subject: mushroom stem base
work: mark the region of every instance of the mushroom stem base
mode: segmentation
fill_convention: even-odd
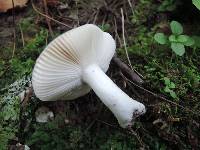
[[[132,125],[135,118],[145,113],[145,106],[141,103],[134,100],[127,95],[104,73],[98,65],[94,64],[89,66],[83,70],[83,81],[87,83],[93,90],[104,104],[110,109],[117,119],[121,127],[124,128],[128,127]]]

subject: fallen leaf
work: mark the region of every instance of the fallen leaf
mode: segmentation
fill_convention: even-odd
[[[0,0],[0,12],[7,12],[8,10],[13,8],[13,4],[14,2],[14,7],[23,7],[27,5],[25,4],[29,1],[27,0]]]

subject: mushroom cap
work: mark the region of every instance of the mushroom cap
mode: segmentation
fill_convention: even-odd
[[[47,46],[37,59],[33,70],[32,77],[32,82],[34,91],[36,95],[39,99],[44,101],[65,100],[69,100],[77,98],[86,94],[92,89],[82,81],[82,71],[88,66],[92,64],[97,64],[105,73],[108,68],[115,51],[116,45],[114,40],[110,34],[102,31],[100,28],[95,25],[89,24],[84,25],[66,32],[59,36],[47,45]]]

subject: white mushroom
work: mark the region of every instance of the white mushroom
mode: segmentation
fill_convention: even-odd
[[[91,24],[87,24],[71,30],[61,35],[51,42],[45,49],[41,54],[37,60],[33,71],[32,78],[32,82],[35,93],[38,98],[44,101],[52,101],[60,99],[65,100],[71,100],[86,94],[92,88],[93,90],[104,104],[111,110],[117,119],[121,127],[125,128],[132,125],[135,118],[141,114],[145,113],[145,106],[131,98],[120,89],[105,73],[108,69],[111,60],[114,54],[116,46],[115,41],[109,33],[104,32],[96,26]]]

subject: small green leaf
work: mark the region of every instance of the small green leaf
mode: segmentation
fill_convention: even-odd
[[[172,21],[170,24],[171,29],[173,34],[179,35],[183,33],[183,29],[182,25],[178,22],[176,21]]]
[[[181,56],[185,53],[185,48],[183,44],[179,43],[171,43],[171,47],[174,52],[178,55]]]
[[[154,35],[154,39],[160,44],[166,44],[167,42],[167,37],[162,33],[157,33]]]
[[[170,35],[169,37],[169,41],[172,42],[178,42],[178,41],[175,35]]]
[[[167,84],[167,87],[170,83],[170,79],[168,77],[164,77],[164,82],[166,86]]]
[[[183,43],[185,46],[190,46],[194,45],[195,42],[194,39],[188,36],[188,37],[187,41]]]
[[[158,11],[163,12],[168,11],[172,11],[177,8],[176,7],[176,6],[173,0],[172,1],[166,0],[164,0],[158,8]]]
[[[175,4],[171,4],[173,5],[169,5],[166,9],[169,11],[172,11],[176,9],[176,5]]]
[[[192,36],[192,38],[194,41],[194,46],[198,47],[199,49],[200,47],[200,36]]]
[[[171,91],[167,85],[164,89],[164,90],[166,93],[170,93]]]
[[[174,89],[176,87],[174,83],[172,82],[170,82],[169,87],[170,89]]]
[[[99,25],[100,28],[105,32],[109,30],[110,28],[110,24],[106,23],[106,24]]]
[[[192,2],[200,11],[200,0],[192,0]]]
[[[171,90],[170,89],[170,93],[169,91],[171,97],[175,99],[177,98],[177,96],[175,92]]]
[[[180,35],[177,37],[177,41],[181,43],[187,42],[189,38],[189,36],[185,35]]]

